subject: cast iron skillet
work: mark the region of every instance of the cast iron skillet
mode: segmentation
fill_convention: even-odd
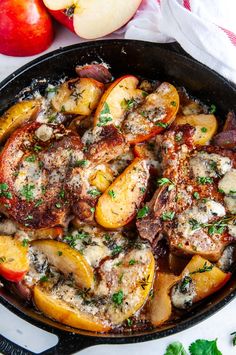
[[[33,79],[48,79],[53,82],[64,75],[71,77],[75,76],[74,68],[76,64],[83,64],[102,60],[109,64],[115,77],[128,73],[142,76],[148,78],[169,81],[177,85],[184,86],[192,94],[207,104],[216,104],[218,114],[223,118],[230,108],[236,111],[236,88],[230,83],[213,71],[196,61],[177,52],[182,52],[177,45],[161,45],[139,41],[117,40],[110,40],[106,41],[98,41],[71,46],[57,50],[41,57],[24,66],[11,75],[0,84],[0,109],[3,111],[13,104],[19,91],[31,84]],[[0,289],[0,302],[10,310],[29,322],[59,336],[59,343],[55,346],[42,354],[70,354],[87,347],[99,344],[120,344],[140,342],[164,337],[188,328],[205,319],[220,309],[232,300],[236,294],[235,273],[229,283],[221,290],[184,315],[180,321],[163,326],[157,330],[144,331],[133,335],[95,335],[91,332],[78,330],[55,322],[38,313],[18,299],[4,288]],[[0,351],[6,354],[27,354],[31,353],[8,341],[2,337],[0,341]],[[42,88],[46,85],[40,80],[33,83],[34,88]]]

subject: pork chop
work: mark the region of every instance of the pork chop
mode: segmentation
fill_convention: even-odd
[[[167,235],[171,250],[179,254],[198,254],[213,261],[218,260],[225,246],[236,240],[236,223],[235,219],[236,207],[236,154],[232,151],[211,146],[199,147],[194,147],[192,137],[194,132],[192,127],[184,125],[165,132],[161,145],[161,149],[163,172],[163,178],[159,180],[159,185],[151,201],[147,204],[149,211],[147,216],[137,221],[137,227],[142,238],[147,239],[152,242],[157,238],[160,231]]]

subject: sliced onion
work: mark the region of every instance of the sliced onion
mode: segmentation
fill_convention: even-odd
[[[92,64],[90,65],[78,66],[77,65],[75,70],[79,77],[90,78],[92,78],[103,83],[108,83],[112,80],[112,76],[108,69],[103,65],[101,64]]]
[[[236,129],[234,130],[224,131],[220,133],[215,136],[213,141],[214,145],[220,146],[220,147],[228,149],[235,149],[236,147]]]

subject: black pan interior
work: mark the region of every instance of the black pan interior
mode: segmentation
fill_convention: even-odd
[[[236,90],[234,85],[205,66],[178,52],[182,52],[177,45],[161,45],[139,41],[114,40],[99,41],[62,48],[39,58],[20,69],[3,81],[0,85],[0,112],[4,111],[16,101],[20,91],[29,85],[34,90],[44,90],[46,81],[54,82],[65,76],[72,77],[76,74],[74,70],[76,64],[92,63],[92,61],[105,62],[110,65],[112,73],[115,77],[125,74],[134,74],[142,77],[164,81],[169,81],[178,86],[184,86],[190,94],[200,99],[207,104],[215,104],[217,108],[217,113],[222,121],[229,110],[236,110]],[[104,343],[124,343],[144,341],[169,335],[187,328],[206,318],[230,302],[236,294],[235,275],[224,288],[188,313],[177,323],[171,323],[160,328],[133,335],[95,335],[88,332],[70,328],[52,321],[37,313],[5,290],[0,288],[0,300],[6,307],[30,322],[60,336],[60,341],[57,348],[46,353],[69,354],[87,346]]]

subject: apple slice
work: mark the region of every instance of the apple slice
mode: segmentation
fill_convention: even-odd
[[[172,274],[158,272],[154,283],[153,292],[153,298],[150,303],[150,316],[152,324],[156,326],[159,326],[169,319],[171,315],[172,311],[172,307],[170,295],[169,295],[171,287],[181,278]]]
[[[24,244],[18,240],[15,239],[9,236],[0,236],[0,274],[6,279],[13,282],[17,282],[21,281],[29,269],[29,263],[27,255],[28,251],[28,245],[24,246]]]
[[[175,118],[178,111],[179,105],[179,96],[177,91],[175,87],[169,83],[163,82],[157,89],[156,91],[152,93],[147,96],[142,104],[138,106],[138,108],[132,112],[130,112],[124,121],[122,127],[127,140],[131,144],[133,144],[145,141],[161,132],[171,124]]]
[[[137,89],[138,79],[134,76],[130,75],[126,75],[115,80],[104,93],[98,106],[94,118],[94,126],[103,126],[111,124],[118,126],[120,125],[124,118],[125,113],[127,112],[128,106],[133,106],[136,101],[140,101],[143,97],[142,90]]]
[[[96,108],[104,90],[104,84],[101,83],[91,78],[82,78],[78,79],[73,79],[66,82],[61,85],[58,89],[56,94],[52,100],[52,104],[56,111],[61,112],[67,114],[90,115],[92,111]]]
[[[138,158],[136,158],[124,171],[121,175],[117,177],[113,183],[108,188],[99,199],[96,207],[95,216],[97,222],[104,227],[113,229],[121,227],[125,225],[131,221],[144,198],[149,176],[149,169],[146,161]]]
[[[181,281],[173,287],[171,296],[172,298],[172,302],[176,308],[186,308],[193,303],[197,302],[203,299],[212,294],[224,286],[226,282],[230,279],[232,273],[226,273],[221,270],[217,267],[212,264],[207,260],[198,255],[194,255],[183,271],[181,277]]]
[[[32,246],[41,252],[46,255],[50,263],[60,270],[63,273],[67,275],[73,273],[76,283],[80,286],[86,288],[93,288],[94,284],[94,279],[93,270],[81,253],[74,249],[69,246],[65,243],[53,240],[39,240],[32,242]]]
[[[96,317],[90,314],[81,311],[77,308],[74,308],[67,303],[61,299],[57,299],[48,289],[38,286],[34,286],[33,296],[34,302],[37,308],[50,318],[52,318],[62,323],[76,328],[93,331],[101,332],[108,331],[111,327],[104,323]]]
[[[40,107],[40,100],[26,100],[28,101],[24,101],[18,102],[14,105],[9,108],[0,118],[0,142],[1,142],[5,141],[8,136],[17,128],[21,125],[34,117],[38,111]]]

